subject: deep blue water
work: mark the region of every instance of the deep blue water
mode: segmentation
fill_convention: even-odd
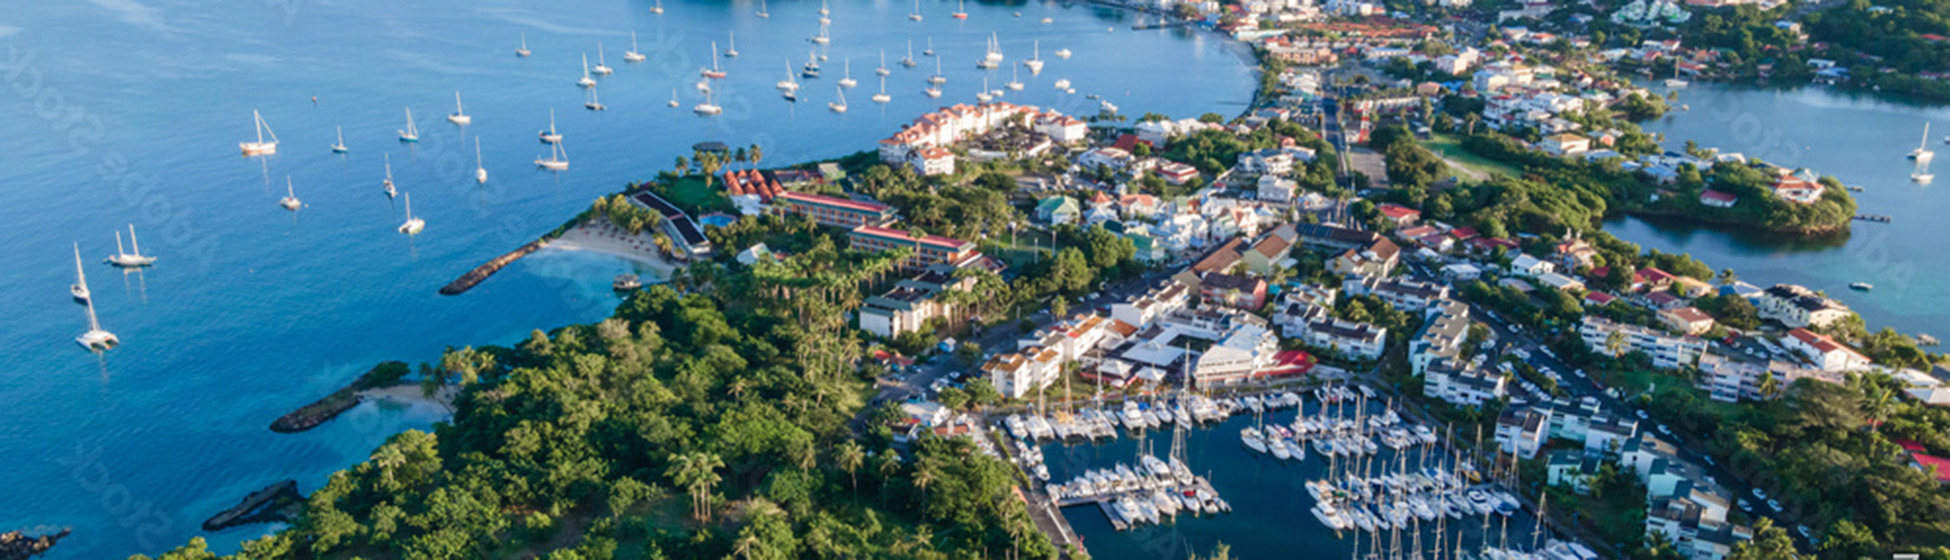
[[[1855,222],[1852,235],[1831,239],[1811,239],[1620,217],[1604,225],[1618,237],[1664,252],[1688,252],[1716,269],[1733,267],[1743,280],[1765,287],[1777,283],[1797,283],[1828,292],[1861,313],[1872,329],[1890,325],[1905,333],[1926,332],[1942,336],[1950,316],[1950,285],[1940,280],[1950,275],[1950,262],[1942,258],[1942,243],[1950,237],[1943,178],[1932,185],[1917,185],[1908,179],[1916,165],[1904,156],[1919,143],[1925,121],[1934,123],[1927,146],[1941,154],[1935,162],[1936,172],[1950,178],[1950,146],[1941,141],[1950,131],[1950,108],[1917,105],[1812,87],[1785,90],[1697,84],[1681,91],[1678,103],[1690,105],[1691,111],[1675,111],[1643,128],[1666,134],[1666,147],[1678,150],[1687,140],[1791,167],[1804,167],[1866,189],[1854,194],[1861,213],[1892,216],[1892,223]],[[1848,285],[1861,280],[1876,285],[1872,292],[1851,291]]]
[[[181,0],[96,0],[37,4],[0,12],[0,42],[8,52],[0,76],[0,190],[0,318],[0,530],[75,528],[48,559],[98,559],[161,551],[198,534],[197,524],[250,490],[290,477],[308,491],[400,429],[429,426],[441,412],[366,405],[308,434],[277,435],[265,428],[278,415],[319,397],[382,359],[433,360],[445,346],[510,342],[531,330],[599,319],[615,304],[607,281],[629,265],[608,257],[546,252],[525,259],[462,297],[439,297],[434,290],[467,269],[544,232],[627,180],[649,178],[702,139],[763,146],[767,164],[835,156],[866,148],[922,112],[950,102],[971,102],[982,75],[972,63],[992,30],[1014,65],[1039,38],[1048,68],[1004,100],[1092,112],[1082,93],[1101,93],[1130,113],[1237,113],[1256,83],[1238,45],[1186,30],[1131,32],[1123,14],[1077,4],[969,5],[969,21],[951,20],[949,2],[925,2],[926,22],[906,21],[912,2],[835,1],[828,78],[809,83],[806,103],[787,105],[772,92],[786,61],[806,58],[817,1],[771,1],[769,21],[750,16],[755,3],[667,0],[662,17],[648,13],[649,2],[416,2],[271,0],[220,6]],[[896,60],[931,35],[951,80],[941,101],[919,94],[930,68],[894,69],[891,105],[869,103],[880,49]],[[86,320],[64,291],[73,278],[69,243],[80,242],[103,323],[125,343],[100,358],[73,345]],[[712,120],[694,116],[696,70],[730,29],[743,56],[727,62],[717,98],[728,113]],[[577,59],[600,39],[617,74],[600,80],[607,113],[583,111]],[[145,252],[162,257],[155,268],[126,275],[97,263],[113,250],[113,232],[134,222]],[[532,168],[549,108],[555,108],[573,169],[556,175]],[[379,193],[384,153],[428,228],[414,239],[396,233],[403,209]],[[261,110],[282,141],[278,156],[238,158],[236,143],[252,137],[251,110]],[[850,55],[859,86],[844,117],[824,110],[842,61]],[[393,140],[410,105],[425,141],[409,148]],[[458,88],[475,123],[462,130],[443,121]],[[271,529],[260,525],[208,536],[221,550]],[[308,207],[293,215],[276,206],[287,175]],[[470,169],[474,138],[480,139],[491,181],[476,187]],[[651,61],[632,65],[621,60],[633,28]],[[343,126],[351,155],[329,154],[334,126]],[[521,60],[511,52],[524,31],[534,56]],[[1080,94],[1062,96],[1049,83],[1071,79]],[[666,108],[673,87],[680,90],[685,109]],[[992,74],[991,88],[1008,81],[1008,67]],[[1069,61],[1052,56],[1059,47],[1076,51]]]

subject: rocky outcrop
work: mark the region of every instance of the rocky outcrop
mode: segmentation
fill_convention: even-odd
[[[236,526],[257,523],[288,522],[295,518],[303,506],[305,499],[298,491],[296,481],[287,479],[248,495],[237,505],[223,511],[202,523],[202,530],[213,532]]]
[[[531,242],[513,251],[498,257],[464,274],[438,291],[443,295],[460,295],[471,289],[501,269],[517,260],[543,248],[548,245],[548,241],[544,239]]]
[[[396,381],[411,367],[403,362],[390,361],[381,363],[362,375],[347,386],[312,403],[291,412],[275,420],[270,427],[272,431],[280,433],[294,433],[308,430],[333,419],[361,402],[358,391]]]
[[[60,539],[64,538],[70,534],[70,530],[64,529],[57,534],[36,536],[29,536],[19,531],[0,533],[0,560],[24,560],[42,554],[57,543]]]

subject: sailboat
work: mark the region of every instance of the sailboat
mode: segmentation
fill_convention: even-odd
[[[130,223],[129,227],[132,252],[123,252],[119,232],[116,232],[117,254],[107,257],[106,262],[119,267],[130,268],[148,267],[154,264],[156,257],[141,254],[133,225]]]
[[[606,63],[601,42],[599,40],[598,45],[598,63],[590,69],[593,74],[600,75],[609,75],[613,73],[613,69],[607,66]]]
[[[458,91],[456,91],[456,112],[447,117],[448,121],[457,125],[465,126],[471,123],[471,116],[465,114]]]
[[[976,96],[979,101],[985,103],[990,102],[994,97],[988,88],[988,82],[986,76],[983,79],[983,86]]]
[[[292,185],[291,178],[287,175],[287,196],[280,199],[280,206],[291,211],[296,211],[302,207],[302,202],[295,196],[295,192]]]
[[[382,183],[383,191],[389,198],[393,198],[397,193],[390,168],[390,154],[385,154],[385,178]]]
[[[711,93],[707,91],[706,94],[707,98],[706,102],[696,105],[693,109],[696,114],[703,116],[711,116],[723,113],[723,108],[713,103]]]
[[[558,142],[551,145],[551,154],[547,159],[537,158],[535,162],[539,168],[554,171],[563,171],[568,168],[569,162],[566,158],[566,153],[562,143]]]
[[[1019,74],[1012,66],[1012,80],[1006,84],[1007,89],[1014,91],[1020,91],[1024,89],[1024,84],[1019,81]]]
[[[735,46],[735,34],[731,32],[728,32],[728,46],[722,55],[729,58],[740,56]]]
[[[254,110],[253,113],[257,136],[257,140],[253,142],[243,142],[239,144],[243,156],[271,155],[276,153],[278,141],[275,135],[258,111]],[[271,138],[268,142],[263,139],[268,131]]]
[[[1054,82],[1054,87],[1060,90],[1069,90],[1071,85],[1070,80],[1066,79],[1059,79]]]
[[[584,107],[589,110],[594,111],[601,111],[606,109],[606,106],[600,103],[597,92],[597,88],[591,88],[587,90],[590,93],[589,100],[585,102]]]
[[[996,34],[992,32],[988,50],[985,54],[985,60],[996,63],[1000,62],[1005,58],[1000,49],[999,39]]]
[[[1067,59],[1071,57],[1072,53],[1069,49],[1065,48],[1061,48],[1054,53],[1058,58],[1063,59]]]
[[[822,24],[826,24],[830,23],[830,10],[827,4],[826,0],[822,0],[822,5],[818,12],[819,16],[819,22]]]
[[[928,79],[929,83],[937,85],[944,84],[947,80],[941,69],[941,62],[939,58],[936,58],[937,62],[937,72]]]
[[[755,13],[756,17],[769,19],[769,12],[766,8],[766,4],[765,0],[760,0],[760,6]]]
[[[74,243],[74,253],[77,278],[76,283],[71,285],[71,295],[74,300],[78,302],[86,303],[91,300],[91,293],[87,285],[81,259],[78,248],[78,243]]]
[[[931,57],[936,55],[936,51],[932,48],[932,39],[930,35],[927,39],[926,47],[922,54],[925,56]]]
[[[1040,58],[1040,41],[1037,40],[1033,42],[1034,49],[1032,58],[1024,61],[1022,64],[1032,70],[1032,75],[1036,75],[1040,73],[1044,67],[1044,63]]]
[[[488,178],[488,174],[484,167],[481,151],[479,138],[477,135],[476,140],[477,167],[475,175],[478,184],[485,184]]]
[[[651,9],[651,13],[660,15],[664,13],[664,9],[661,4],[661,0],[657,0],[654,5]]]
[[[913,52],[911,40],[909,40],[907,46],[907,52],[906,57],[901,60],[900,64],[905,67],[910,68],[917,66],[918,62],[913,59]]]
[[[845,113],[848,108],[844,95],[844,87],[835,87],[838,94],[838,98],[836,102],[828,102],[829,109],[836,113]]]
[[[425,224],[424,220],[414,217],[411,212],[410,193],[405,193],[405,209],[406,219],[397,229],[400,233],[410,235],[415,235],[423,231]]]
[[[591,76],[589,67],[587,61],[586,52],[582,56],[583,74],[576,83],[581,87],[594,87],[596,83]]]
[[[908,17],[909,20],[919,22],[924,19],[920,11],[920,4],[919,0],[916,0],[914,10]]]
[[[836,83],[841,87],[846,88],[856,87],[857,83],[858,82],[850,77],[850,57],[843,62],[843,78]]]
[[[965,0],[962,0],[958,5],[957,11],[952,14],[953,19],[965,20],[968,19],[968,15],[965,10]]]
[[[879,103],[887,103],[891,101],[891,96],[886,93],[885,82],[885,78],[883,75],[880,79],[880,92],[872,96],[872,101]]]
[[[680,106],[680,102],[678,98],[678,94],[676,88],[673,88],[673,95],[672,99],[668,102],[668,106],[674,108]]]
[[[527,57],[531,55],[531,51],[527,48],[525,40],[525,33],[521,33],[521,38],[520,45],[515,53],[519,57]]]
[[[342,127],[334,127],[337,131],[337,142],[331,146],[331,152],[339,154],[344,154],[350,151],[348,149],[343,140]]]
[[[883,48],[880,52],[880,65],[875,70],[876,75],[884,77],[890,75],[891,71],[885,66],[885,52]]]
[[[550,110],[550,123],[548,129],[539,133],[539,140],[543,143],[549,144],[558,143],[562,140],[562,135],[557,132],[555,122],[555,115],[552,108]]]
[[[789,58],[786,62],[787,71],[786,78],[777,83],[776,87],[783,92],[788,93],[795,91],[799,88],[799,84],[795,79],[790,67],[790,62]]]
[[[924,92],[929,98],[939,98],[942,94],[942,90],[937,87],[932,86],[925,89]]]
[[[807,78],[817,78],[820,73],[818,62],[816,57],[816,53],[809,51],[809,59],[802,69],[801,75]]]
[[[821,23],[819,33],[809,39],[812,43],[823,45],[830,44],[830,37],[826,23]]]
[[[119,345],[119,339],[113,334],[101,328],[95,312],[82,268],[77,243],[74,247],[77,272],[77,283],[71,286],[71,292],[77,300],[84,304],[89,322],[89,329],[75,339],[77,343],[86,349],[93,351],[109,350]]]
[[[648,58],[638,51],[638,46],[636,33],[633,29],[631,33],[631,48],[625,51],[624,56],[624,60],[629,63],[642,62]]]
[[[1929,124],[1926,120],[1922,138],[1919,142],[1919,146],[1909,152],[1908,158],[1914,160],[1923,161],[1931,159],[1935,153],[1927,148],[1927,141],[1929,133]]]
[[[405,109],[406,117],[406,128],[398,131],[398,136],[400,141],[406,143],[415,143],[419,141],[419,135],[417,127],[411,114],[410,107]]]
[[[712,41],[712,67],[708,69],[700,69],[700,76],[712,79],[723,79],[728,74],[720,69],[718,59],[719,61],[718,53],[715,41]]]

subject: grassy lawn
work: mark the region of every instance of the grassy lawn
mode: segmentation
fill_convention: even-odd
[[[723,186],[714,180],[710,187],[705,186],[703,176],[691,175],[678,180],[673,184],[659,189],[659,193],[675,205],[694,213],[706,213],[732,210],[731,203],[724,193]]]
[[[1481,172],[1498,174],[1510,177],[1521,176],[1521,171],[1515,167],[1479,156],[1468,151],[1462,147],[1458,138],[1450,135],[1442,134],[1435,134],[1424,143],[1426,147],[1440,156]]]

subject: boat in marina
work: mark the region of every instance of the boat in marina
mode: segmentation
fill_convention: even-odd
[[[404,196],[406,220],[396,229],[401,233],[408,235],[416,235],[424,230],[425,224],[425,220],[413,216],[411,212],[410,193],[405,193]]]
[[[256,129],[257,139],[252,142],[243,142],[239,144],[242,155],[246,157],[275,154],[279,142],[271,129],[258,111],[254,110],[253,115]],[[264,139],[268,132],[270,138],[269,142]]]
[[[115,233],[117,248],[117,253],[107,258],[106,262],[121,268],[138,268],[151,266],[157,261],[156,257],[141,254],[133,223],[129,227],[131,248],[131,252],[123,252],[119,231]]]

